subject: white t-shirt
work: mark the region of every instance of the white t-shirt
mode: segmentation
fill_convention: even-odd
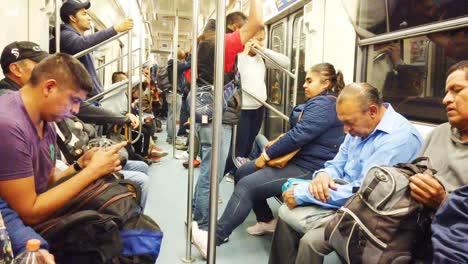
[[[278,66],[263,60],[261,56],[257,54],[252,57],[245,53],[238,54],[238,69],[241,75],[242,89],[252,94],[261,100],[266,101],[267,97],[267,93],[265,81],[266,68],[277,69]],[[268,49],[264,49],[264,54],[274,61],[280,66],[289,70],[290,66],[290,59],[286,56]],[[259,108],[263,105],[245,93],[242,93],[242,110],[254,110]]]
[[[267,97],[267,93],[266,89],[265,80],[266,67],[264,62],[260,55],[250,56],[244,53],[238,54],[238,68],[241,77],[242,89],[254,95],[263,101],[266,101]],[[263,105],[257,101],[247,94],[243,92],[242,101],[242,110],[254,110],[259,108]]]

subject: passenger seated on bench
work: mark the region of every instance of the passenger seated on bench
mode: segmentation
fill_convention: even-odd
[[[19,215],[24,222],[29,225],[40,223],[63,206],[83,189],[95,180],[110,173],[121,169],[119,156],[116,152],[127,144],[123,142],[115,145],[106,150],[88,151],[79,161],[79,166],[75,165],[59,175],[54,172],[57,150],[55,146],[56,134],[53,122],[57,122],[78,112],[80,103],[85,99],[92,88],[92,81],[86,70],[78,60],[66,54],[59,53],[48,57],[36,65],[27,84],[19,91],[0,96],[0,138],[8,139],[3,142],[0,151],[0,195]],[[76,175],[63,183],[48,190],[49,186],[61,178],[75,173]]]
[[[364,175],[370,167],[377,165],[392,165],[403,162],[408,162],[415,158],[424,140],[410,122],[393,110],[390,104],[383,103],[380,92],[374,87],[366,83],[353,83],[345,87],[338,98],[336,108],[339,119],[343,122],[345,132],[348,133],[338,153],[333,159],[326,162],[323,169],[318,170],[313,173],[312,182],[297,185],[283,193],[284,204],[280,209],[279,218],[272,244],[269,261],[270,264],[279,263],[323,263],[323,257],[331,252],[331,248],[324,239],[324,227],[326,223],[326,218],[309,223],[300,220],[312,217],[317,213],[324,213],[316,207],[336,209],[345,203],[349,197],[353,195],[353,189],[358,188]],[[343,185],[337,185],[337,180],[349,182]],[[309,206],[301,207],[296,206],[309,204]],[[306,223],[305,227],[302,222]]]
[[[446,83],[446,93],[443,102],[446,106],[448,122],[440,125],[433,130],[426,140],[420,155],[429,157],[433,167],[437,172],[433,177],[422,174],[418,174],[410,178],[410,187],[412,196],[433,210],[438,210],[432,223],[433,263],[468,263],[468,255],[466,247],[468,243],[467,209],[468,194],[467,190],[468,180],[468,167],[466,163],[468,159],[468,61],[464,60],[449,68]],[[427,250],[422,250],[423,256],[431,258],[431,254],[427,254]],[[430,240],[426,243],[421,244],[429,244]]]
[[[142,127],[142,135],[138,141],[133,144],[136,153],[146,158],[155,157],[156,161],[160,157],[165,157],[168,153],[159,148],[157,148],[154,142],[155,141],[154,137],[155,129],[152,122],[147,122],[146,116],[155,117],[151,114],[143,114],[142,121],[137,117],[138,113],[138,109],[133,113],[128,111],[128,97],[126,88],[120,88],[115,91],[105,96],[101,103],[103,108],[113,112],[113,113],[125,115],[134,120],[136,120],[137,126],[132,126],[133,129],[132,134],[132,138],[136,138],[138,134],[138,129],[140,121],[143,122]],[[126,73],[122,72],[114,72],[112,75],[112,84],[117,83],[128,79]],[[139,86],[135,85],[132,90],[132,101],[134,106],[138,107]],[[150,84],[144,80],[142,84],[144,90]],[[135,80],[140,78],[136,76],[132,78],[132,85]],[[148,80],[146,78],[142,76],[143,79]],[[136,94],[136,100],[133,99]]]
[[[306,179],[310,178],[310,171],[314,171],[322,167],[324,162],[334,157],[344,139],[343,124],[338,120],[335,107],[336,101],[336,96],[344,86],[343,75],[328,63],[324,63],[313,66],[309,71],[304,84],[305,94],[308,99],[306,103],[297,106],[291,111],[290,119],[291,129],[275,143],[269,142],[259,158],[244,165],[237,170],[235,177],[236,186],[224,212],[219,221],[217,231],[217,245],[224,243],[235,228],[239,226],[247,217],[252,209],[256,214],[258,223],[246,229],[252,235],[260,235],[273,232],[275,228],[276,222],[268,205],[266,199],[281,193],[281,187],[289,178],[296,177]],[[267,166],[267,161],[289,153],[299,148],[301,149],[287,165],[281,169]],[[207,232],[202,230],[195,226],[192,232],[195,245],[206,253],[207,237]]]
[[[32,71],[36,64],[46,58],[49,54],[41,49],[38,45],[32,42],[24,41],[17,41],[8,45],[4,48],[0,59],[5,78],[0,81],[0,95],[15,91],[17,91],[30,80]],[[142,205],[144,208],[148,187],[148,178],[147,174],[148,166],[142,162],[138,161],[128,161],[122,172],[126,178],[134,181],[140,185],[142,189]]]
[[[7,93],[19,90],[29,80],[32,71],[36,64],[48,56],[48,53],[44,51],[35,43],[27,41],[16,41],[6,46],[3,50],[0,59],[3,72],[5,78],[0,81],[0,96]]]
[[[47,242],[38,234],[30,227],[24,225],[24,224],[15,211],[11,209],[8,205],[4,200],[0,199],[0,213],[3,219],[3,223],[8,233],[10,239],[14,257],[20,254],[26,250],[26,244],[29,239],[37,239],[41,241],[41,247],[40,251],[41,255],[45,257],[45,264],[55,264],[54,257],[48,251],[49,246]],[[8,250],[5,246],[3,250]]]

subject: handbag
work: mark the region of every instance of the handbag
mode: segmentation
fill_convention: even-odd
[[[267,161],[267,166],[277,168],[284,168],[287,164],[301,149],[302,148],[299,148],[282,156]],[[285,133],[284,133],[280,135],[274,140],[273,141],[272,145],[276,143],[281,137],[285,135]],[[299,115],[297,123],[299,123],[302,118],[303,112],[303,110]]]
[[[214,92],[214,85],[208,84],[197,88],[195,95],[195,114],[197,123],[202,123],[202,118],[206,115],[207,120],[211,122],[213,114]],[[224,85],[223,90],[223,103],[222,105],[223,109],[223,113],[227,108],[228,102],[240,87],[240,77],[239,72],[236,72],[233,80]],[[189,108],[192,94],[190,92],[187,97],[187,101]]]

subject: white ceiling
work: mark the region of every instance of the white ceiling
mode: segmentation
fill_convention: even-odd
[[[170,51],[174,29],[174,17],[177,11],[179,19],[179,43],[183,48],[189,46],[192,32],[192,6],[193,4],[191,0],[143,0],[142,7],[146,20],[150,22],[155,50],[167,50],[161,46],[165,45]],[[211,14],[215,8],[216,0],[200,0],[200,10],[199,23],[203,25],[203,20]]]

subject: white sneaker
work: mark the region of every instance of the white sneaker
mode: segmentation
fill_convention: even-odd
[[[189,153],[188,153],[185,151],[180,154],[177,154],[174,156],[176,159],[185,160],[185,161],[189,159]]]
[[[181,137],[177,136],[176,139],[176,145],[185,145],[185,144],[187,140],[187,138],[185,137]]]
[[[276,227],[277,221],[277,219],[273,219],[273,220],[267,223],[263,222],[259,222],[254,225],[247,228],[246,231],[251,235],[259,236],[262,235],[266,234],[270,234],[274,233]]]
[[[237,162],[242,166],[243,165],[248,162],[250,162],[250,159],[243,157],[236,157]]]
[[[234,183],[234,175],[232,175],[232,174],[228,172],[229,173],[226,173],[224,177],[227,183],[228,182]]]
[[[203,230],[200,230],[196,221],[195,221],[193,222],[192,223],[192,242],[204,259],[207,259],[207,252],[208,236],[208,232]]]

